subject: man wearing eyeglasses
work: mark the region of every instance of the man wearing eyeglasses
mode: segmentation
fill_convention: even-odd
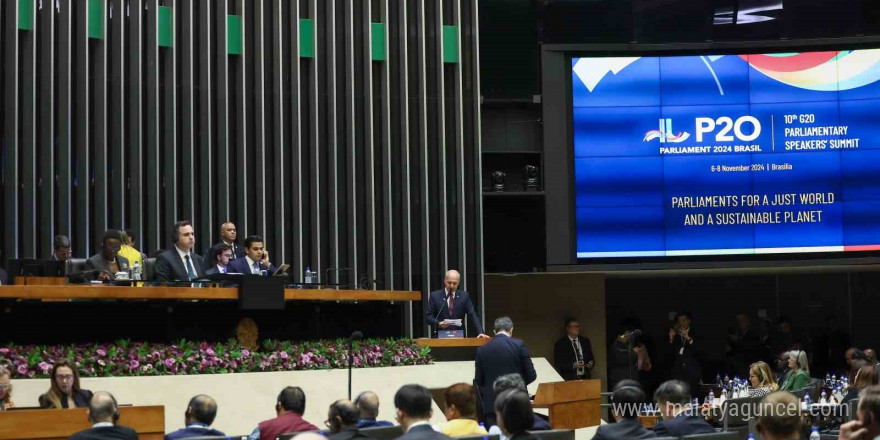
[[[121,242],[119,239],[118,231],[112,230],[107,230],[103,236],[101,252],[96,254],[87,260],[85,267],[85,271],[97,271],[96,280],[105,281],[115,279],[117,272],[127,272],[129,269],[129,261],[124,257],[117,254],[121,248]]]

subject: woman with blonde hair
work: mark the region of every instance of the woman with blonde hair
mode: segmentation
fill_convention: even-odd
[[[780,389],[784,391],[798,391],[804,388],[808,385],[810,380],[809,373],[809,367],[807,353],[803,350],[792,350],[789,355],[788,364],[791,371],[786,377]]]
[[[772,392],[777,391],[779,387],[776,382],[773,374],[768,364],[762,361],[760,361],[750,365],[749,370],[749,380],[751,387],[749,390],[749,397],[762,397]]]
[[[42,408],[47,408],[64,409],[78,407],[88,407],[93,394],[91,391],[80,388],[79,376],[75,366],[66,360],[60,360],[55,363],[51,371],[51,383],[49,391],[39,397],[39,403]]]
[[[4,365],[0,365],[0,411],[4,411],[14,407],[15,406],[11,398],[12,396],[12,385],[10,381],[11,377],[11,373]]]

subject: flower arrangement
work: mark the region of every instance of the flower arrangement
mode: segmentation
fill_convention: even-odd
[[[18,346],[9,344],[0,346],[0,364],[8,364],[14,378],[48,378],[55,360],[64,359],[75,362],[82,377],[105,377],[206,374],[284,371],[347,368],[347,342],[342,339],[302,342],[267,340],[263,342],[263,349],[258,352],[249,351],[234,340],[222,343],[195,342],[182,340],[175,344],[139,343],[121,340],[111,344],[47,345]],[[431,364],[429,347],[420,347],[411,340],[379,339],[354,341],[353,368]]]

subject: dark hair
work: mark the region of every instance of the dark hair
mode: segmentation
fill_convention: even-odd
[[[614,388],[612,399],[614,412],[625,418],[637,418],[639,413],[638,409],[645,400],[646,396],[644,390],[638,382],[633,380],[621,380]]]
[[[420,385],[414,384],[409,384],[401,387],[396,393],[394,399],[395,408],[396,407],[409,417],[413,418],[426,419],[430,417],[432,412],[432,397],[428,389]]]
[[[217,409],[216,401],[208,395],[197,395],[192,398],[188,404],[188,408],[193,419],[206,425],[211,425],[216,417]]]
[[[566,329],[572,322],[579,322],[579,320],[575,317],[569,317],[565,319],[565,325]]]
[[[347,426],[356,425],[360,419],[359,412],[354,404],[346,399],[341,399],[330,405],[330,420],[335,419],[337,416],[341,418],[343,426]]]
[[[454,404],[456,408],[463,417],[474,417],[476,409],[476,399],[473,386],[466,383],[458,383],[449,387],[445,390],[444,395],[447,407]]]
[[[53,248],[57,250],[61,248],[70,248],[71,244],[68,237],[63,235],[55,235],[53,242]]]
[[[800,431],[801,425],[801,418],[798,410],[799,408],[798,398],[792,394],[784,391],[778,391],[766,395],[759,403],[759,410],[757,420],[760,427],[775,436],[783,437],[789,437]]]
[[[513,323],[510,317],[506,316],[498,317],[494,322],[494,331],[505,331],[510,332],[513,327]]]
[[[690,403],[690,390],[687,384],[678,380],[670,380],[661,384],[654,393],[654,399],[657,403],[666,402],[674,404],[686,404]]]
[[[868,361],[867,357],[863,351],[858,348],[854,347],[851,347],[847,350],[851,351],[851,358],[854,360],[861,360]]]
[[[232,247],[224,243],[220,243],[220,244],[212,246],[209,251],[210,253],[211,263],[216,264],[219,260],[219,258],[222,253],[228,250],[232,250]]]
[[[519,390],[508,390],[497,397],[494,404],[495,411],[500,414],[508,438],[524,432],[532,428],[534,421],[534,414],[527,393]]]
[[[249,249],[253,243],[258,242],[262,243],[264,241],[262,237],[257,235],[250,235],[245,239],[244,243],[244,247]]]
[[[858,409],[866,412],[870,412],[875,420],[880,416],[880,386],[875,385],[865,388],[859,392],[859,398]]]
[[[133,229],[125,229],[124,231],[127,237],[129,237],[130,241],[134,242],[136,238],[136,236]]]
[[[106,244],[107,240],[112,239],[119,240],[121,244],[122,240],[123,241],[120,237],[120,233],[121,231],[113,229],[107,229],[103,235],[102,240],[102,247]]]
[[[526,385],[522,377],[519,373],[512,373],[500,376],[493,381],[493,390],[496,396],[501,394],[503,392],[512,389],[518,389],[523,391],[527,391]]]
[[[688,318],[689,321],[693,321],[693,315],[688,311],[682,311],[684,312],[679,312],[675,315],[675,319],[673,320],[677,321],[680,317],[684,316],[684,317]]]
[[[79,373],[75,364],[72,363],[65,359],[57,361],[52,368],[50,376],[50,389],[46,394],[46,398],[50,403],[49,408],[61,409],[63,407],[61,402],[63,394],[57,383],[56,373],[59,368],[66,367],[72,370],[72,372],[74,379],[71,389],[72,393],[77,393],[80,389]]]
[[[288,386],[281,391],[278,397],[278,402],[284,410],[291,411],[300,415],[304,414],[306,403],[306,397],[302,389],[299,387]]]
[[[852,384],[852,388],[866,388],[873,385],[877,385],[878,379],[874,365],[865,364],[859,368],[854,376]]]
[[[174,227],[174,233],[173,242],[176,243],[179,241],[180,232],[180,228],[184,227],[185,226],[191,226],[192,228],[192,223],[188,220],[182,220],[175,223],[173,229]]]

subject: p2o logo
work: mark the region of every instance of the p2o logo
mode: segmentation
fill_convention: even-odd
[[[749,115],[738,117],[735,121],[732,118],[725,116],[715,119],[707,117],[700,117],[696,118],[696,142],[702,142],[704,135],[714,133],[718,129],[715,135],[715,142],[731,142],[735,140],[746,142],[750,142],[756,139],[760,136],[762,130],[760,121],[756,118]],[[743,125],[751,125],[748,129],[749,134],[744,133]],[[732,130],[734,135],[729,135]]]

